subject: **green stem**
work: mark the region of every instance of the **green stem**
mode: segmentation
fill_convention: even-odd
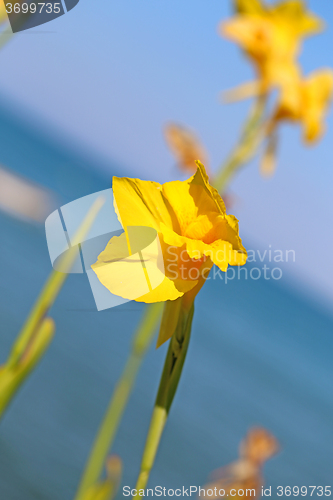
[[[183,306],[186,302],[184,299],[182,308],[180,310],[176,329],[171,339],[167,353],[152,417],[143,454],[140,470],[136,486],[137,493],[133,498],[140,499],[139,490],[144,489],[147,485],[150,473],[155,461],[158,448],[168,416],[169,411],[175,395],[181,375],[187,353],[191,332],[192,322],[194,311],[194,301],[191,301],[189,307]]]
[[[213,184],[218,191],[223,194],[231,180],[238,171],[241,168],[253,158],[256,153],[262,137],[262,121],[264,114],[266,102],[266,96],[262,96],[258,98],[254,107],[251,111],[250,115],[244,126],[239,143],[227,159],[222,165],[217,175],[214,179]]]
[[[10,403],[21,386],[40,360],[48,348],[53,338],[55,331],[55,324],[53,320],[47,317],[42,322],[40,328],[38,328],[33,337],[19,363],[14,368],[9,368],[6,364],[1,367],[0,378],[0,418],[2,418]]]
[[[139,491],[145,488],[148,482],[150,472],[154,463],[157,451],[163,432],[167,419],[167,412],[165,408],[156,405],[154,408],[148,433],[145,448],[142,459],[141,467],[136,486],[137,494],[134,498],[141,498],[139,495]]]
[[[11,369],[19,362],[35,332],[40,326],[48,311],[53,304],[61,289],[78,254],[78,250],[73,247],[71,251],[67,251],[63,257],[60,266],[63,272],[53,270],[43,288],[27,319],[18,337],[13,346],[6,366]],[[104,198],[98,198],[94,203],[87,214],[82,224],[75,235],[75,241],[83,241],[90,229],[99,211],[104,203]]]
[[[155,333],[157,324],[162,312],[163,303],[157,303],[148,306],[142,321],[134,337],[132,345],[132,349],[123,372],[115,389],[100,428],[97,435],[84,472],[75,498],[77,500],[81,500],[88,489],[98,481],[102,473],[108,453],[112,445],[122,417],[135,382],[138,371],[142,363],[144,356],[152,341]]]

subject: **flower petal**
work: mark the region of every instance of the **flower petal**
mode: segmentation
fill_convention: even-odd
[[[171,210],[166,206],[165,201],[162,195],[162,186],[158,183],[150,181],[144,181],[137,179],[123,178],[113,177],[113,183],[114,201],[115,209],[121,224],[124,228],[128,226],[145,226],[154,228],[158,230],[159,223],[162,222],[170,227],[173,227],[173,215]]]
[[[226,208],[223,200],[218,191],[214,187],[210,185],[209,181],[204,165],[200,161],[196,161],[197,166],[198,170],[193,178],[192,183],[194,185],[203,185],[206,191],[211,197],[214,202],[215,206],[220,213],[220,214],[225,215],[226,213]]]
[[[303,96],[302,108],[299,113],[303,116],[304,134],[305,142],[312,143],[320,139],[325,130],[324,118],[331,100],[333,91],[333,72],[329,69],[323,69],[312,73],[307,79],[303,85]]]
[[[270,9],[272,14],[278,16],[290,24],[290,27],[300,36],[310,36],[321,32],[324,28],[324,24],[322,20],[306,9],[304,1],[300,0],[288,0],[279,3]]]
[[[137,239],[132,236],[146,228],[135,228],[129,228],[129,240],[131,249],[135,248],[138,252],[130,254],[128,247],[128,235],[123,234],[118,237],[112,237],[104,251],[100,254],[96,263],[91,266],[101,283],[112,293],[126,299],[149,303],[176,299],[195,286],[196,282],[185,281],[179,278],[177,274],[174,280],[167,276],[168,270],[164,267],[163,256],[158,236],[144,248],[139,246]]]
[[[243,265],[246,263],[247,255],[246,251],[242,244],[240,239],[234,228],[238,227],[238,220],[232,216],[226,216],[230,219],[224,223],[225,239],[218,239],[209,245],[200,240],[194,240],[184,236],[180,236],[162,224],[161,231],[162,236],[166,244],[180,248],[185,245],[190,259],[199,259],[205,256],[210,258],[214,264],[218,266],[222,271],[226,271],[228,265]]]
[[[261,3],[260,0],[234,0],[235,9],[237,13],[244,14],[248,14],[253,15],[258,14],[262,14],[265,12],[264,7]]]
[[[195,220],[202,215],[206,214],[213,211],[217,212],[217,207],[210,193],[206,188],[203,182],[197,182],[198,178],[198,171],[192,178],[185,182],[177,181],[169,182],[163,185],[163,194],[165,198],[171,205],[178,220],[180,229],[179,233],[184,234],[188,226]]]

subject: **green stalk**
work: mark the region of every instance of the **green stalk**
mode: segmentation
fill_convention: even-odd
[[[213,185],[219,192],[223,194],[234,175],[253,158],[257,151],[262,138],[262,122],[264,114],[266,102],[266,96],[260,96],[256,102],[243,129],[239,143],[234,150],[223,164],[213,181]]]
[[[175,395],[181,375],[187,353],[191,332],[192,322],[194,311],[194,299],[190,301],[189,307],[185,307],[186,299],[181,298],[184,306],[180,309],[176,328],[171,339],[167,353],[151,421],[144,450],[139,474],[136,486],[137,493],[133,498],[140,499],[139,490],[145,489],[155,460],[158,448],[167,419],[169,411]]]
[[[122,417],[135,382],[138,371],[141,365],[146,352],[150,346],[155,334],[156,328],[162,312],[163,303],[157,303],[148,306],[141,323],[137,330],[133,339],[131,351],[123,372],[116,386],[109,405],[96,438],[84,471],[75,499],[81,500],[85,494],[101,477],[108,453],[112,445]]]
[[[33,337],[36,330],[40,328],[42,322],[51,306],[52,306],[59,293],[78,254],[78,250],[73,247],[72,251],[67,251],[61,261],[60,265],[63,272],[53,270],[50,275],[28,317],[18,337],[13,346],[6,366],[11,369],[17,365],[24,353],[30,341]],[[83,222],[75,235],[75,241],[83,241],[88,233],[99,211],[104,203],[104,199],[98,198],[94,203],[87,214]]]
[[[16,393],[29,375],[38,363],[48,348],[54,336],[55,330],[55,326],[54,322],[51,318],[47,317],[42,322],[40,326],[36,331],[19,363],[10,369],[6,364],[0,368],[0,419],[2,417]]]
[[[0,418],[2,416],[11,401],[20,387],[34,368],[46,351],[54,335],[55,327],[53,320],[47,317],[47,313],[54,302],[79,252],[74,247],[71,251],[67,251],[61,260],[60,264],[63,272],[52,271],[16,340],[13,345],[7,361],[0,368]],[[104,198],[98,198],[88,212],[83,222],[75,235],[76,241],[83,241],[88,233],[95,219],[97,214],[104,203]]]

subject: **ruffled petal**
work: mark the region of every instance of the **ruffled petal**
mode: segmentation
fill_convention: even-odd
[[[195,162],[200,165],[195,175],[185,182],[177,181],[169,182],[163,185],[163,195],[172,208],[177,217],[180,228],[180,233],[184,234],[189,224],[202,215],[218,210],[216,203],[210,191],[207,187],[203,174],[208,178],[204,169],[201,163]]]
[[[233,228],[226,223],[225,226],[225,239],[218,239],[209,245],[200,240],[194,240],[184,236],[180,236],[165,226],[161,226],[161,234],[164,240],[168,245],[180,248],[185,246],[189,258],[199,260],[204,256],[210,258],[214,264],[218,266],[222,271],[226,271],[228,265],[245,265],[247,258],[247,254],[238,235],[234,232]],[[234,227],[237,227],[238,222],[236,218],[231,218],[230,220]],[[226,239],[228,238],[232,239],[232,242]],[[195,267],[194,262],[192,267]]]
[[[222,215],[226,215],[226,208],[223,200],[218,191],[214,187],[210,185],[208,176],[205,169],[204,165],[200,161],[196,161],[197,166],[198,170],[193,178],[192,183],[194,185],[202,185],[213,201],[218,212]]]

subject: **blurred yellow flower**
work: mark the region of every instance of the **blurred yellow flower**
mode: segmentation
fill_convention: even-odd
[[[194,172],[196,171],[196,166],[195,161],[199,160],[207,166],[207,153],[197,137],[192,131],[185,127],[174,123],[170,123],[164,128],[164,133],[167,144],[177,160],[178,166],[182,169]]]
[[[287,85],[299,76],[300,71],[296,59],[299,52],[302,39],[306,37],[322,31],[323,27],[322,21],[311,13],[307,11],[304,2],[299,0],[288,0],[272,5],[267,5],[258,0],[236,0],[235,5],[237,14],[231,19],[221,24],[221,31],[224,36],[239,44],[247,56],[251,59],[255,66],[258,78],[256,93],[264,93],[276,86]]]
[[[155,182],[113,177],[113,188],[116,212],[125,232],[122,236],[112,238],[92,268],[103,285],[113,293],[127,299],[150,303],[176,299],[195,287],[215,263],[223,271],[227,270],[228,265],[245,265],[247,255],[238,234],[238,221],[234,216],[226,214],[224,202],[216,190],[210,185],[204,166],[197,161],[198,169],[194,176],[184,182],[178,181],[169,182],[162,185]],[[140,289],[135,267],[141,266],[139,251],[137,259],[133,259],[133,246],[139,246],[140,237],[134,238],[134,245],[130,240],[131,230],[133,228],[144,227],[155,231],[158,236],[163,262],[154,264],[155,273],[162,273],[163,277],[155,287],[149,286],[148,293],[138,294]],[[151,279],[149,255],[144,261],[147,278]]]
[[[324,120],[333,94],[333,71],[330,69],[323,69],[312,73],[306,78],[297,82],[292,86],[282,89],[270,127],[271,131],[275,129],[279,122],[288,120],[294,122],[298,122],[302,124],[304,141],[309,144],[319,141],[325,130]]]
[[[252,499],[258,499],[261,495],[261,488],[264,484],[262,473],[262,469],[265,462],[278,452],[279,446],[277,440],[273,435],[263,428],[251,428],[246,437],[240,445],[240,456],[238,460],[225,467],[213,473],[213,480],[203,488],[206,490],[212,490],[213,494],[208,496],[214,500],[227,496],[239,500],[247,496],[248,491]]]

